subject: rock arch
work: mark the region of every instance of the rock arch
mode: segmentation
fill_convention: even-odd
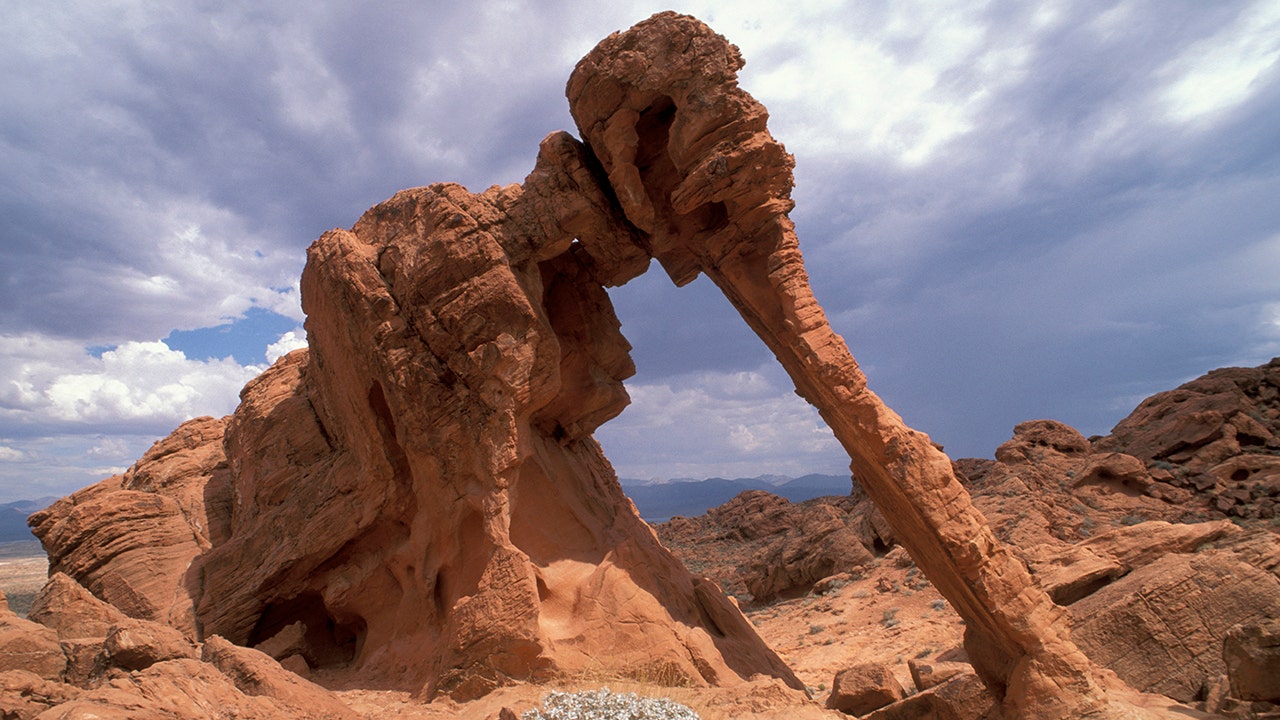
[[[582,142],[562,132],[547,136],[525,183],[473,193],[452,183],[406,190],[369,210],[350,230],[330,230],[310,247],[302,284],[310,349],[288,355],[243,390],[241,407],[224,424],[206,419],[130,470],[33,518],[57,570],[66,570],[95,592],[128,593],[143,573],[158,597],[136,610],[199,635],[280,646],[294,609],[317,625],[296,633],[301,653],[338,683],[389,685],[471,699],[511,680],[603,671],[692,685],[729,684],[762,673],[800,684],[714,584],[691,576],[658,542],[627,500],[591,432],[628,403],[622,381],[634,371],[605,288],[626,283],[656,259],[678,286],[706,273],[767,345],[849,453],[853,470],[923,571],[968,622],[967,649],[982,677],[1014,712],[1036,717],[1077,717],[1107,712],[1092,666],[1067,637],[1062,614],[995,537],[940,451],[879,401],[812,295],[791,221],[792,159],[767,131],[765,109],[737,86],[738,50],[695,19],[665,12],[603,41],[574,69],[566,91]],[[140,566],[123,545],[94,546],[84,508],[113,493],[163,496],[173,544],[192,565]],[[143,483],[185,452],[204,458],[181,482]]]

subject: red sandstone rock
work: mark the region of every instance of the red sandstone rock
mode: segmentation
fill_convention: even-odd
[[[754,540],[785,533],[796,526],[792,503],[785,498],[762,490],[746,490],[727,502],[708,511],[707,517],[736,539]]]
[[[119,720],[162,719],[169,720],[205,720],[209,718],[268,718],[284,720],[305,720],[324,716],[314,714],[311,708],[292,706],[269,697],[255,697],[240,692],[228,678],[211,665],[192,659],[180,659],[157,663],[139,672],[119,674],[101,686],[82,692],[68,702],[59,704],[41,714],[39,720],[82,720],[90,717],[99,720]]]
[[[837,673],[832,684],[832,690],[826,702],[827,707],[849,715],[862,716],[904,698],[907,694],[889,668],[875,664],[865,664],[851,667]]]
[[[51,707],[70,701],[80,693],[80,689],[58,682],[49,681],[28,670],[14,669],[0,672],[0,717],[17,720],[30,720]]]
[[[1223,639],[1234,625],[1256,622],[1280,613],[1280,579],[1217,550],[1188,555],[1172,554],[1163,557],[1070,606],[1074,626],[1073,636],[1090,657],[1116,672],[1119,677],[1139,690],[1159,693],[1184,702],[1193,701],[1207,678],[1215,678],[1228,672],[1222,656]]]
[[[910,659],[907,664],[917,691],[922,691],[941,684],[959,675],[966,673],[972,674],[972,667],[966,663],[942,661],[926,662]]]
[[[1236,626],[1227,631],[1223,647],[1223,659],[1226,666],[1233,697],[1250,701],[1259,700],[1280,702],[1280,618],[1272,617],[1260,622]]]
[[[943,682],[866,715],[864,720],[918,720],[926,718],[933,720],[988,720],[998,716],[999,710],[994,697],[973,672],[959,674]]]
[[[61,640],[92,639],[100,642],[106,637],[112,626],[121,622],[127,617],[114,606],[96,598],[84,587],[61,572],[55,572],[37,595],[28,614],[28,619],[54,629]]]
[[[746,587],[757,602],[766,602],[784,594],[806,591],[822,579],[838,573],[853,571],[870,565],[876,558],[861,542],[857,533],[847,526],[848,515],[825,503],[813,503],[798,512],[791,528],[785,535],[755,555],[742,571],[746,578]]]
[[[199,653],[193,643],[179,632],[170,627],[151,622],[132,619],[125,619],[110,628],[103,642],[103,658],[106,663],[125,670],[141,670],[160,662],[177,659],[198,657]]]
[[[18,616],[9,609],[4,596],[0,592],[0,672],[11,670],[23,670],[31,672],[44,680],[60,681],[67,665],[67,659],[59,643],[57,634],[54,630]]]
[[[1177,486],[1206,506],[1207,511],[1247,518],[1275,518],[1280,507],[1280,465],[1274,456],[1280,449],[1280,357],[1258,368],[1226,368],[1214,371],[1170,391],[1161,392],[1145,400],[1106,437],[1099,440],[1100,449],[1121,451],[1140,458],[1155,476],[1157,471],[1164,473],[1163,481]]]
[[[1069,605],[1136,569],[1145,566],[1165,555],[1192,552],[1222,538],[1239,535],[1241,531],[1228,521],[1181,525],[1155,521],[1119,528],[1059,550],[1042,548],[1032,554],[1031,566],[1041,584],[1059,604]]]
[[[256,697],[267,697],[287,707],[298,709],[314,720],[353,720],[360,717],[330,692],[286,670],[268,656],[258,651],[234,645],[215,635],[204,643],[202,660],[217,668],[245,695]]]
[[[722,585],[728,593],[757,602],[768,602],[781,596],[819,590],[824,581],[855,571],[874,561],[874,553],[882,553],[894,544],[892,531],[862,492],[856,488],[853,496],[827,497],[794,504],[781,497],[759,490],[744,491],[728,502],[697,518],[676,518],[654,527],[661,540],[691,566]]]
[[[208,535],[210,524],[204,493],[208,478],[223,470],[222,431],[223,421],[199,417],[180,426],[172,435],[156,443],[128,472],[77,492],[32,515],[28,522],[50,556],[50,573],[66,573],[97,596],[132,617],[166,623],[195,638],[196,629],[187,575],[192,560],[209,546]]]

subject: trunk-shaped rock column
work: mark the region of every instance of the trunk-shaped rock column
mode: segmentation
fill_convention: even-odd
[[[981,676],[1015,715],[1039,718],[1113,716],[1091,663],[1070,640],[1063,613],[1033,581],[1024,565],[1002,546],[953,473],[949,460],[924,434],[911,429],[873,393],[841,337],[834,332],[812,293],[791,221],[792,159],[766,130],[766,110],[736,84],[736,72],[743,64],[736,48],[694,19],[666,12],[605,40],[578,65],[567,86],[571,109],[587,144],[597,154],[626,218],[646,235],[652,252],[679,286],[707,273],[786,368],[801,395],[816,407],[850,455],[853,473],[895,529],[897,538],[967,623],[966,647]]]

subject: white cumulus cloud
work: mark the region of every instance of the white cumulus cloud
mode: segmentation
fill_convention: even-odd
[[[621,478],[669,477],[756,476],[763,474],[803,474],[817,471],[846,472],[849,460],[813,407],[795,395],[787,382],[764,372],[700,372],[659,382],[628,384],[632,403],[619,417],[603,426],[595,433]]]
[[[241,387],[263,369],[255,365],[243,366],[229,358],[218,360],[194,360],[160,342],[128,342],[95,357],[68,341],[32,336],[3,338],[0,367],[0,421],[10,429],[21,426],[98,427],[105,425],[154,428],[155,432],[166,432],[178,423],[199,415],[224,415],[234,410]]]
[[[273,363],[282,356],[294,350],[304,348],[308,346],[305,330],[296,329],[285,333],[275,342],[268,345],[266,351],[266,357],[269,363]]]

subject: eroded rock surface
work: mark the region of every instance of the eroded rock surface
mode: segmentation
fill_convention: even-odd
[[[1224,639],[1233,626],[1267,620],[1280,606],[1280,578],[1215,551],[1189,555],[1170,554],[1130,574],[1071,606],[1077,640],[1091,657],[1110,668],[1136,689],[1155,692],[1186,702],[1195,699],[1206,679],[1227,674],[1223,656]]]

